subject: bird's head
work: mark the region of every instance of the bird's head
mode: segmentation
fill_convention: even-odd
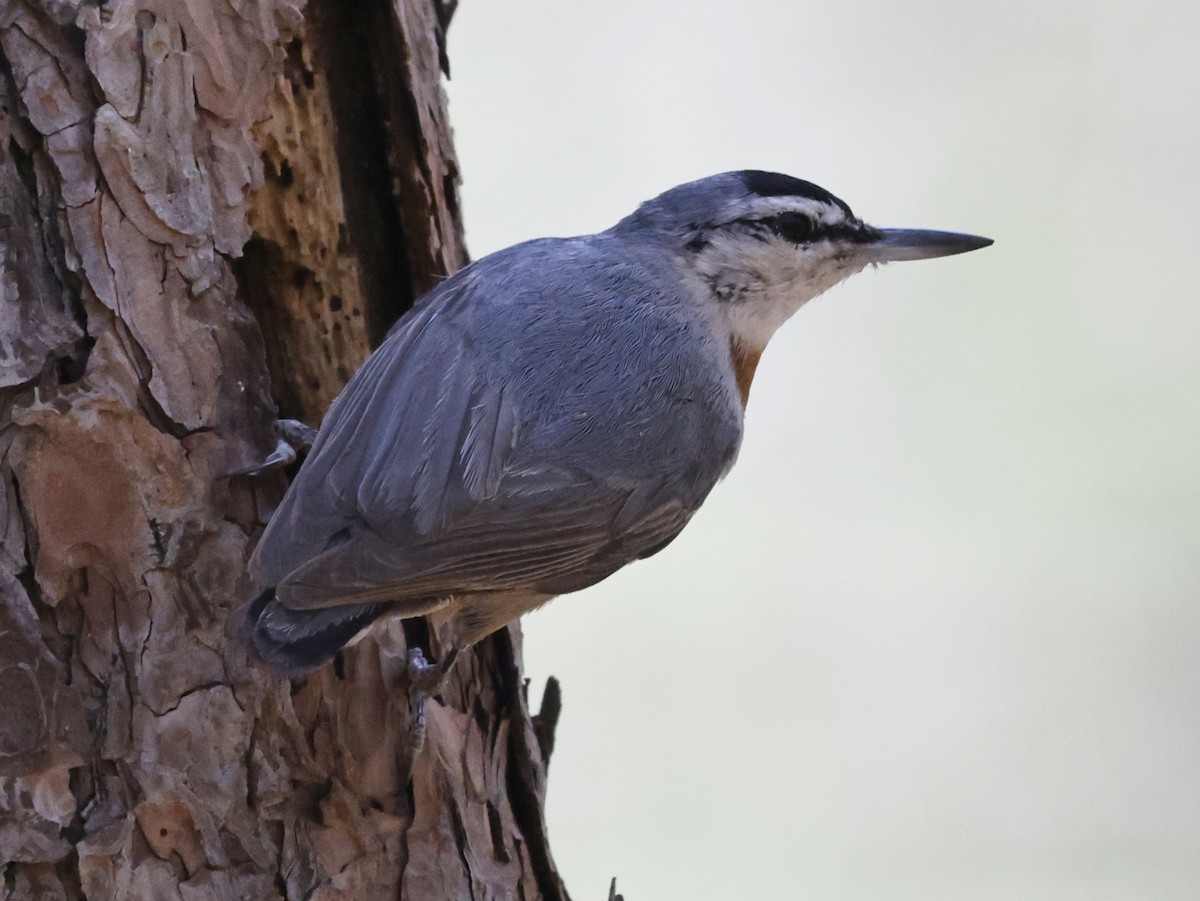
[[[988,246],[992,240],[976,236],[923,230],[876,228],[857,218],[847,204],[818,185],[782,174],[749,170],[722,174],[680,185],[645,203],[612,230],[628,238],[655,242],[670,249],[678,260],[699,302],[712,307],[729,329],[730,338],[744,352],[758,356],[775,330],[807,301],[871,264],[946,256]]]

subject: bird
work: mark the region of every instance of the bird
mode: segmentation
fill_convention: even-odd
[[[437,613],[448,625],[452,655],[559,595],[578,591],[670,545],[733,465],[742,441],[744,412],[759,359],[775,331],[813,297],[871,265],[953,255],[989,246],[992,240],[964,233],[871,227],[839,198],[813,183],[775,172],[742,169],[678,185],[643,204],[606,231],[584,236],[530,240],[482,258],[441,282],[402,316],[333,402],[299,471],[270,519],[249,563],[259,592],[244,608],[241,633],[254,657],[290,677],[316,670],[381,617],[417,617]]]

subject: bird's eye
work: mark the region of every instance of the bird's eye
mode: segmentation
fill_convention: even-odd
[[[797,212],[784,212],[762,221],[778,236],[792,243],[799,244],[810,243],[814,238],[816,229],[813,220],[807,215]]]

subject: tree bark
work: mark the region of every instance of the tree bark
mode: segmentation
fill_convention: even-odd
[[[233,637],[233,614],[252,591],[244,563],[287,478],[230,476],[270,454],[278,414],[316,423],[347,377],[413,299],[465,261],[456,190],[458,178],[441,81],[449,0],[204,0],[0,0],[0,703],[0,899],[567,898],[547,846],[542,809],[557,692],[541,720],[527,713],[518,628],[501,631],[458,660],[439,699],[429,704],[426,748],[413,758],[407,694],[395,684],[406,642],[430,640],[421,623],[387,624],[384,643],[365,639],[317,674],[290,682],[251,664]]]

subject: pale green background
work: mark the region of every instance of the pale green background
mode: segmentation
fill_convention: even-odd
[[[903,2],[864,4],[769,2],[495,2],[464,0],[450,32],[451,109],[463,171],[468,242],[476,257],[528,237],[598,231],[669,185],[731,168],[773,168],[818,182],[875,224],[978,231],[997,240],[981,253],[866,272],[807,307],[776,336],[756,379],[740,463],[670,550],[526,619],[526,660],[535,698],[549,673],[563,679],[566,704],[552,766],[548,812],[553,848],[575,899],[600,901],[613,874],[628,899],[1200,899],[1200,307],[1196,291],[1200,230],[1200,19],[1196,4]]]

